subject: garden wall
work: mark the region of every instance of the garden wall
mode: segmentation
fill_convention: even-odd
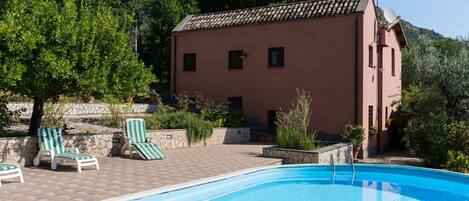
[[[116,156],[120,154],[120,150],[123,143],[120,132],[115,133],[93,134],[79,134],[63,135],[65,147],[77,147],[82,152],[92,154],[98,156]],[[20,163],[23,166],[30,166],[38,150],[37,137],[10,137],[8,138],[0,138],[0,162]],[[211,137],[203,141],[191,145],[191,147],[209,146],[213,145],[228,144],[245,143],[250,141],[250,128],[215,128]],[[183,129],[179,130],[152,130],[148,131],[149,137],[155,142],[164,150],[189,148],[189,143],[186,134],[186,130]]]
[[[98,115],[109,114],[108,104],[104,103],[70,103],[65,105],[67,112],[66,116],[94,115]],[[120,104],[121,111],[124,113],[133,114],[155,112],[157,106],[148,104],[132,104],[129,109],[129,105],[124,104]],[[11,110],[18,110],[16,109],[26,108],[26,111],[22,113],[22,117],[30,117],[32,113],[33,103],[27,102],[10,102],[7,107]]]
[[[343,164],[350,163],[352,155],[353,149],[352,144],[344,143],[338,143],[323,147],[315,150],[302,150],[286,149],[275,147],[277,146],[263,148],[263,156],[273,158],[279,158],[283,159],[283,164],[305,164],[309,163],[324,164],[331,164],[333,159],[335,164]]]

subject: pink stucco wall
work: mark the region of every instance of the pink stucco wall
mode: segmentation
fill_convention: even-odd
[[[204,96],[219,102],[227,101],[227,97],[236,96],[243,96],[243,111],[247,116],[256,118],[260,123],[265,125],[267,120],[267,111],[282,108],[286,109],[295,101],[297,88],[309,91],[312,97],[312,127],[323,132],[334,134],[339,132],[346,123],[354,121],[354,110],[355,28],[355,16],[342,16],[272,24],[252,25],[186,33],[176,33],[177,41],[175,94],[201,92]],[[268,51],[269,47],[285,47],[285,67],[273,68],[268,68]],[[244,50],[247,54],[242,70],[228,70],[228,50]],[[182,72],[183,53],[197,53],[197,72]]]
[[[381,92],[380,96],[382,97],[381,109],[382,113],[380,123],[383,132],[380,136],[380,148],[382,152],[389,142],[391,132],[388,132],[388,125],[386,124],[387,120],[390,116],[397,108],[396,102],[400,100],[401,96],[401,71],[402,73],[401,65],[402,67],[401,59],[402,55],[398,41],[396,36],[395,29],[388,30],[383,30],[382,34],[385,34],[385,42],[386,46],[383,47],[383,56],[382,66],[383,70],[380,71],[382,79],[382,85],[380,86]],[[395,75],[392,74],[392,48],[395,52],[395,56],[394,60],[395,64]],[[386,117],[386,107],[388,108],[388,112]]]
[[[361,106],[360,110],[362,114],[361,117],[361,125],[366,129],[366,133],[368,133],[369,124],[368,107],[373,105],[373,125],[377,126],[377,121],[378,85],[378,55],[377,48],[378,50],[377,37],[378,26],[377,22],[375,9],[373,7],[373,1],[369,1],[366,9],[363,15],[363,34],[362,38],[363,40],[362,47],[363,53],[361,58],[363,62],[361,66],[362,71],[361,75],[363,76],[361,80],[362,95],[360,96],[362,99],[360,106]],[[367,134],[363,145],[364,149],[364,155],[367,155],[368,151],[368,148],[376,146],[376,136],[372,136]],[[370,44],[373,48],[373,62],[371,66],[369,64],[369,48]]]
[[[185,93],[191,96],[198,91],[205,97],[217,102],[226,102],[228,97],[243,97],[243,112],[253,121],[266,128],[268,110],[286,109],[295,101],[297,88],[309,91],[312,97],[312,107],[311,126],[315,129],[327,134],[339,134],[345,124],[355,122],[355,107],[358,107],[358,121],[364,128],[368,128],[368,106],[373,105],[373,123],[376,128],[380,122],[378,116],[378,94],[382,94],[382,108],[388,106],[389,115],[393,109],[389,105],[400,97],[401,52],[393,31],[386,33],[389,47],[383,49],[383,71],[379,71],[378,40],[376,35],[379,30],[373,1],[369,1],[365,12],[347,16],[331,17],[266,24],[260,24],[186,32],[173,32],[172,56],[173,66],[171,77],[171,90],[175,95]],[[285,47],[285,67],[268,68],[268,50],[272,47]],[[228,54],[229,50],[242,50],[247,53],[242,70],[228,70]],[[197,53],[197,70],[193,72],[183,72],[183,56],[187,53]],[[384,133],[373,137],[368,135],[364,143],[364,156],[368,155],[369,149],[377,147],[378,137],[383,138]],[[391,47],[394,47],[396,54],[396,76],[390,76],[391,54]],[[358,102],[355,102],[355,62],[358,62]],[[373,66],[368,65],[368,45],[373,45]],[[378,85],[378,72],[383,73],[382,91]],[[358,46],[356,46],[355,33],[358,37]]]

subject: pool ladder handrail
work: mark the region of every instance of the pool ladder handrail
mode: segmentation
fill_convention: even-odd
[[[336,172],[336,168],[335,164],[334,157],[335,156],[331,155],[331,161],[333,168],[333,180],[332,181],[334,185],[335,182]]]
[[[352,173],[352,186],[353,184],[355,179],[355,175],[356,171],[355,169],[354,162],[353,153],[351,153],[350,159],[350,163],[352,168],[353,175]]]
[[[352,184],[354,183],[356,170],[355,169],[353,158],[353,155],[351,155],[349,160],[352,170]],[[334,157],[335,156],[331,155],[331,161],[333,168],[333,184],[335,184],[336,171],[336,167]]]

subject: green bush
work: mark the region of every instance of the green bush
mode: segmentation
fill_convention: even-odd
[[[152,117],[147,117],[145,120],[149,129],[186,129],[188,138],[190,143],[192,143],[200,141],[210,137],[212,135],[213,129],[212,124],[209,122],[201,119],[193,113],[188,112],[184,111],[179,111],[175,112],[171,111],[169,112],[159,112],[155,113]]]
[[[466,154],[460,151],[454,151],[450,150],[449,152],[448,150],[448,159],[446,164],[446,168],[450,170],[465,173],[469,173],[469,153]]]
[[[416,155],[424,158],[429,165],[437,167],[440,167],[446,163],[447,159],[447,154],[449,150],[462,151],[469,153],[469,138],[468,131],[469,127],[465,123],[453,119],[446,113],[442,112],[437,114],[429,114],[429,116],[424,118],[418,118],[409,120],[407,128],[403,129],[405,134],[404,139],[408,146],[415,151]]]
[[[13,122],[21,116],[21,113],[25,111],[25,109],[23,108],[18,110],[12,111],[9,110],[7,106],[7,102],[5,98],[0,96],[0,131],[1,131],[5,128],[9,127]]]
[[[346,124],[343,130],[342,137],[344,140],[353,144],[354,150],[359,150],[363,143],[365,135],[365,131],[363,127],[359,125],[351,124]]]
[[[224,127],[242,127],[246,125],[247,119],[241,112],[229,112],[224,123]]]
[[[317,132],[309,130],[310,117],[311,115],[310,104],[311,100],[310,96],[307,92],[298,90],[297,95],[298,93],[297,102],[286,112],[282,111],[278,111],[276,125],[277,123],[277,139],[279,147],[289,149],[311,150],[316,148],[316,140]]]
[[[211,124],[215,127],[221,127],[225,126],[226,121],[229,114],[229,111],[226,105],[205,105],[201,107],[200,112],[200,117],[205,120],[213,123]]]
[[[43,122],[42,126],[46,128],[57,128],[62,127],[63,121],[65,116],[68,112],[68,108],[66,108],[66,104],[68,103],[68,99],[65,97],[60,96],[55,99],[56,100],[50,101],[45,103],[44,108]]]
[[[244,115],[240,112],[231,110],[228,103],[217,104],[205,98],[200,94],[196,92],[195,97],[191,97],[186,94],[181,95],[176,97],[177,103],[175,106],[175,110],[180,111],[190,112],[195,114],[199,116],[203,120],[211,122],[213,127],[240,127],[246,125],[246,119]]]

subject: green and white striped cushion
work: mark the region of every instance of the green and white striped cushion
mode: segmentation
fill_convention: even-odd
[[[133,143],[142,143],[147,142],[147,135],[145,121],[142,119],[132,119],[126,121],[126,131],[127,137],[131,139]]]
[[[163,152],[161,150],[156,144],[152,143],[133,143],[132,145],[136,147],[138,151],[142,154],[145,160],[149,160],[162,159],[166,157],[166,154]]]
[[[6,164],[4,164],[0,163],[0,171],[3,171],[10,170],[18,168],[16,165]]]
[[[55,154],[63,153],[65,150],[63,143],[62,133],[60,128],[40,128],[38,131],[40,149],[44,151],[51,151]]]
[[[57,154],[57,157],[69,159],[74,160],[83,160],[95,158],[94,156],[85,154],[70,152],[65,152]]]

